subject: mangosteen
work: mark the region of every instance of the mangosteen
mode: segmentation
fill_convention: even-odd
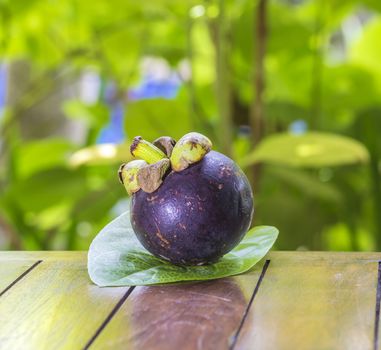
[[[247,177],[234,161],[221,153],[211,150],[212,144],[208,138],[198,133],[188,133],[176,143],[172,138],[164,137],[157,140],[152,144],[139,137],[135,138],[131,147],[131,154],[143,160],[135,160],[120,167],[119,176],[131,197],[131,223],[138,239],[147,250],[156,256],[177,265],[201,265],[213,263],[236,246],[242,239],[250,226],[253,213],[253,194]]]

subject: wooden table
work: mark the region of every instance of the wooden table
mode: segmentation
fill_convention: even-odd
[[[89,281],[86,268],[86,252],[1,252],[0,257],[0,350],[47,349],[169,349],[173,350],[198,349],[378,349],[381,288],[381,253],[280,252],[273,252],[248,273],[239,276],[208,282],[146,287],[99,288]]]

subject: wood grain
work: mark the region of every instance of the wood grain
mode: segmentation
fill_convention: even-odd
[[[147,350],[174,349],[188,350],[193,349],[228,349],[232,339],[236,333],[262,269],[263,263],[259,263],[250,273],[232,278],[227,278],[214,281],[147,287],[137,287],[114,318],[94,342],[92,349],[143,349]]]
[[[20,277],[30,268],[31,268],[36,261],[32,259],[0,260],[0,295],[2,295],[12,283]]]
[[[270,254],[271,263],[239,336],[235,349],[317,349],[372,349],[374,342],[374,329],[378,260],[381,259],[381,254],[327,253],[296,252],[288,253],[277,252]]]
[[[7,293],[0,298],[0,349],[80,349],[84,347],[95,331],[104,321],[114,307],[129,288],[100,288],[92,284],[88,279],[86,267],[86,255],[82,253],[71,254],[70,259],[47,260],[43,262]]]
[[[0,251],[0,263],[9,261],[28,260],[34,261],[41,260],[46,261],[69,260],[73,259],[77,260],[80,258],[86,260],[87,258],[87,252],[83,251]]]
[[[0,349],[82,349],[91,341],[90,349],[186,349],[228,349],[234,340],[244,315],[248,311],[233,349],[297,349],[373,349],[374,343],[378,269],[381,253],[277,252],[270,253],[267,258],[271,261],[249,310],[248,305],[262,271],[264,260],[249,272],[235,277],[212,281],[136,288],[128,295],[129,288],[99,288],[89,281],[86,268],[86,252],[0,252],[0,288],[4,288],[38,260],[44,260],[0,298]]]

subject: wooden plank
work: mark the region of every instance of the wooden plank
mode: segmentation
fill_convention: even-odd
[[[59,252],[49,251],[0,251],[0,295],[9,287],[14,283],[18,282],[17,279],[23,278],[23,274],[30,273],[29,269],[33,269],[36,262],[43,260],[57,260],[78,258],[79,254],[84,259],[86,259],[86,252],[73,252],[61,251]]]
[[[21,260],[5,260],[7,261],[0,260],[0,297],[6,293],[14,284],[18,282],[18,279],[22,278],[24,274],[28,273],[29,271],[37,261],[33,259],[23,259]]]
[[[85,260],[87,256],[87,251],[0,251],[0,263],[9,261],[22,260],[33,260],[35,261],[40,260],[47,261],[54,260],[52,261],[62,260],[66,260],[77,259],[80,257]]]
[[[378,264],[381,254],[360,254],[296,252],[292,253],[274,253],[270,255],[271,263],[246,318],[234,349],[340,349],[372,349],[374,344],[374,333],[375,311]]]
[[[378,264],[378,274],[377,289],[376,298],[375,317],[374,338],[374,350],[381,349],[380,336],[380,331],[381,333],[380,326],[380,318],[381,298],[381,261],[379,261]]]
[[[97,288],[88,280],[86,268],[86,253],[70,252],[20,252],[0,253],[0,264],[17,267],[27,263],[31,264],[39,258],[45,260],[0,298],[0,349],[40,348],[81,349],[94,339],[91,348],[134,349],[227,349],[239,326],[262,270],[263,262],[247,274],[217,281],[137,288],[126,300],[128,288]],[[274,252],[269,255],[271,262],[237,339],[234,349],[358,349],[368,349],[373,348],[378,264],[381,254],[348,253]],[[0,277],[7,275],[1,267]]]
[[[263,262],[255,267],[250,273],[232,278],[227,278],[214,281],[169,285],[164,286],[136,287],[119,311],[92,344],[91,349],[135,349],[154,350],[166,349],[181,350],[194,349],[228,349],[231,342],[239,326],[262,269]]]
[[[92,284],[88,278],[86,266],[86,255],[82,253],[70,254],[70,259],[64,258],[56,261],[52,258],[45,260],[7,293],[0,298],[0,349],[82,349],[94,333],[104,321],[118,302],[128,292],[128,287],[118,288],[100,288]]]

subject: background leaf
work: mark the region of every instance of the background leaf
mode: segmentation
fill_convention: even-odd
[[[187,101],[183,99],[170,100],[164,99],[150,99],[140,101],[132,102],[127,106],[126,127],[128,137],[131,138],[140,135],[148,141],[152,141],[161,136],[165,135],[169,135],[176,139],[178,139],[188,132],[192,131],[191,121],[189,113],[187,109]]]
[[[66,140],[62,139],[52,138],[51,139],[32,141],[22,145],[19,150],[19,155],[17,159],[17,175],[24,178],[29,176],[36,172],[66,164],[70,154],[73,150],[74,146]]]
[[[87,147],[79,150],[72,154],[69,160],[69,164],[73,167],[77,167],[81,165],[96,165],[117,164],[123,162],[127,162],[133,159],[133,158],[130,152],[130,143],[125,143],[123,144],[103,144]]]
[[[347,137],[331,134],[315,132],[309,132],[301,135],[296,135],[285,133],[273,135],[267,138],[245,159],[240,163],[244,167],[254,163],[263,162],[300,167],[316,167],[333,166],[356,163],[363,163],[367,162],[369,157],[367,149],[363,145],[357,141]]]

